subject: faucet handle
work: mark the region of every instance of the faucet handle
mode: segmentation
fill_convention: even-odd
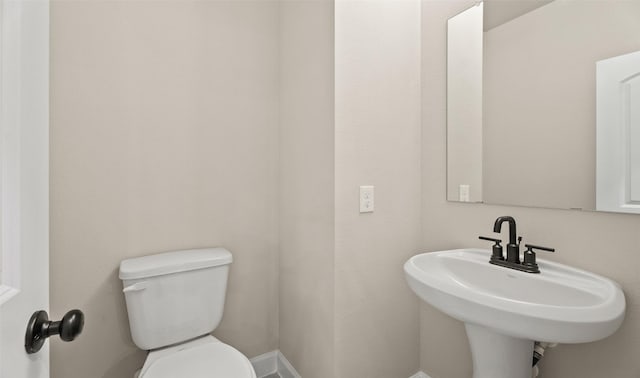
[[[484,240],[491,241],[495,243],[492,248],[492,255],[489,261],[504,260],[503,249],[501,245],[499,244],[503,241],[500,239],[491,238],[489,237],[479,236],[479,239]]]
[[[536,262],[536,255],[533,249],[550,252],[555,252],[555,249],[551,248],[545,247],[529,244],[524,244],[527,249],[524,253],[524,260],[522,264],[523,265],[528,268],[531,272],[536,273],[540,272],[538,265]]]
[[[546,247],[529,244],[525,244],[525,246],[527,249],[528,250],[534,249],[544,251],[551,252],[555,252],[555,249],[553,248]]]

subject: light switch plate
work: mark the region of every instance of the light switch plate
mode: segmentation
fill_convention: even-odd
[[[374,212],[374,186],[360,186],[360,213]]]
[[[463,184],[459,185],[459,201],[462,202],[469,202],[470,200],[470,185],[466,184]]]

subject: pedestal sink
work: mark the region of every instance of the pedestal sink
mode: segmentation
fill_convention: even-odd
[[[534,341],[565,343],[579,343],[596,341],[612,334],[618,329],[624,318],[625,306],[624,294],[618,284],[604,277],[554,262],[538,260],[541,273],[537,274],[527,273],[489,264],[490,251],[480,249],[460,249],[420,254],[412,257],[404,265],[405,274],[410,287],[423,300],[450,316],[464,322],[471,349],[474,369],[473,378],[530,378]]]

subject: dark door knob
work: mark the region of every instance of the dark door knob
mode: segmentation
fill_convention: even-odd
[[[37,311],[31,317],[27,326],[25,337],[25,349],[28,354],[32,354],[38,352],[42,347],[47,338],[53,335],[59,335],[63,341],[72,341],[82,332],[84,324],[84,315],[79,309],[74,309],[65,314],[61,321],[50,321],[46,311]]]

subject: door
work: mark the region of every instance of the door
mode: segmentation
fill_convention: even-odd
[[[0,0],[0,204],[0,378],[40,378],[49,377],[49,357],[48,342],[39,353],[27,354],[24,347],[26,325],[34,311],[48,309],[48,228],[48,86],[49,54],[48,49],[49,11],[47,2],[40,0]]]
[[[638,51],[597,62],[597,130],[596,209],[602,211],[640,213],[640,51]]]

